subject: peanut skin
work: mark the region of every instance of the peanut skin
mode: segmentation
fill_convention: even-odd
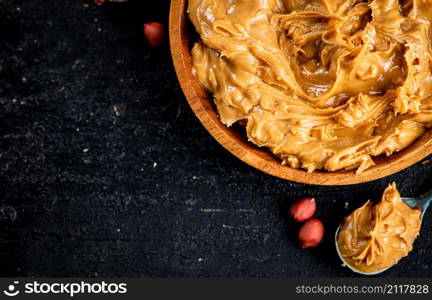
[[[324,233],[324,227],[323,223],[319,220],[315,218],[313,218],[306,222],[301,228],[299,232],[299,236],[300,244],[303,249],[317,246],[321,241],[323,237]]]
[[[294,203],[291,207],[289,211],[289,213],[292,219],[297,222],[303,222],[313,217],[316,211],[316,203],[314,198],[302,198]]]
[[[144,33],[150,45],[155,48],[160,46],[164,43],[165,37],[165,30],[163,25],[157,22],[149,22],[144,24]]]

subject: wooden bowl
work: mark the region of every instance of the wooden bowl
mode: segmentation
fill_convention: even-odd
[[[182,89],[193,111],[210,134],[223,146],[234,155],[243,161],[259,170],[281,178],[301,183],[321,185],[341,185],[356,184],[375,180],[393,174],[410,166],[432,153],[432,129],[406,149],[389,157],[381,157],[375,158],[376,165],[360,174],[356,174],[355,171],[337,171],[333,172],[323,171],[316,171],[310,174],[301,169],[295,169],[288,166],[283,166],[279,160],[264,148],[260,148],[247,141],[244,131],[227,127],[221,123],[216,112],[212,97],[205,90],[193,75],[192,70],[191,54],[190,50],[193,42],[191,38],[193,31],[186,12],[187,0],[171,0],[169,29],[171,52],[178,79]]]

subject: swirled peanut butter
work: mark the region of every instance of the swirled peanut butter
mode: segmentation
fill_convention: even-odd
[[[409,146],[432,125],[432,75],[431,66],[432,2],[427,0],[212,0],[189,0],[189,16],[201,39],[192,49],[193,71],[204,87],[213,94],[221,121],[228,126],[239,121],[245,125],[249,140],[259,146],[268,148],[289,166],[308,170],[325,169],[331,171],[342,169],[355,169],[360,172],[374,165],[374,156],[393,154]]]
[[[381,202],[374,206],[369,201],[346,218],[344,223],[339,232],[338,239],[338,247],[340,252],[346,263],[355,269],[365,273],[371,273],[385,269],[395,264],[412,250],[414,241],[419,233],[421,220],[421,211],[410,207],[402,201],[398,192],[395,184],[388,186],[383,195]]]

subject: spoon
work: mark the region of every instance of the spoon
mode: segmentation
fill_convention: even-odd
[[[412,208],[422,210],[421,218],[421,222],[422,221],[426,211],[432,202],[432,189],[419,197],[407,198],[409,197],[401,197],[401,200],[406,204]],[[370,272],[369,273],[360,271],[352,267],[346,262],[341,253],[337,242],[340,229],[343,223],[338,226],[336,231],[335,236],[336,249],[339,257],[342,261],[345,266],[346,266],[354,272],[364,275],[376,275],[381,273],[387,270],[393,266],[390,266],[381,270]]]

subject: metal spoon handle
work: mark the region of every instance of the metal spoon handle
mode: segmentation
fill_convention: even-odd
[[[423,214],[423,216],[425,212],[431,204],[432,202],[432,189],[418,197],[408,198],[403,197],[402,200],[407,204],[413,208],[416,208],[422,210]]]
[[[420,201],[422,201],[422,210],[425,211],[426,211],[428,207],[429,207],[432,202],[432,189],[420,196]]]

